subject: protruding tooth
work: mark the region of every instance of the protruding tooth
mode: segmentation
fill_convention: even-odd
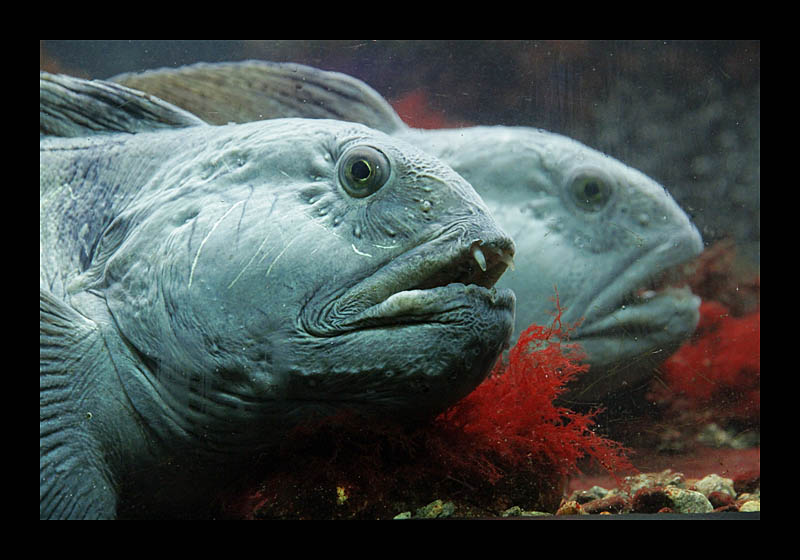
[[[505,255],[501,249],[496,249],[495,251],[501,261],[501,262],[505,263],[513,272],[515,269],[514,261],[513,259],[513,255]]]
[[[483,272],[486,272],[487,269],[485,256],[484,255],[480,248],[476,246],[473,249],[472,254],[474,258]]]

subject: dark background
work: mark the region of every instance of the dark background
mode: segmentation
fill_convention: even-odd
[[[391,102],[407,99],[412,92],[425,92],[426,108],[453,123],[494,124],[535,126],[568,135],[640,169],[663,184],[697,223],[707,244],[727,237],[734,240],[745,263],[759,273],[760,265],[760,41],[408,41],[290,40],[256,41],[61,41],[40,41],[40,69],[90,78],[107,78],[120,73],[193,63],[255,59],[297,62],[350,74],[367,82]]]

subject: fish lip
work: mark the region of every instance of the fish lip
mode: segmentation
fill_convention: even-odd
[[[427,322],[466,305],[484,305],[493,309],[513,312],[515,302],[513,291],[494,288],[495,284],[509,266],[513,266],[514,244],[510,238],[496,231],[481,231],[477,234],[462,227],[455,226],[395,257],[345,291],[331,302],[316,320],[306,322],[305,329],[314,336],[334,336],[355,330],[393,325]]]
[[[656,313],[648,314],[648,309],[656,309],[656,302],[663,308],[667,299],[675,306],[675,314],[685,316],[690,323],[695,314],[700,301],[687,287],[677,288],[660,285],[668,272],[694,258],[703,251],[702,239],[694,228],[691,233],[676,239],[672,238],[634,256],[624,270],[613,273],[620,279],[613,282],[594,296],[585,308],[585,316],[572,339],[586,338],[594,336],[608,336],[610,332],[634,330],[637,334],[660,330],[670,319]]]

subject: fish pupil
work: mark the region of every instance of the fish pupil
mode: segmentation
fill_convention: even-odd
[[[351,176],[357,181],[362,182],[367,180],[371,176],[372,172],[371,166],[364,160],[358,160],[352,164],[351,169]]]
[[[592,181],[586,183],[584,187],[584,193],[587,199],[593,198],[599,194],[600,190],[599,186],[596,182]]]

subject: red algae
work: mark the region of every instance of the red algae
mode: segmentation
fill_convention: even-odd
[[[662,375],[651,388],[650,399],[672,414],[684,411],[702,411],[714,415],[717,422],[732,420],[751,425],[760,423],[760,277],[757,269],[737,259],[736,248],[731,240],[722,240],[709,247],[682,271],[689,276],[683,279],[702,300],[699,324],[693,336],[660,366]]]
[[[656,389],[653,396],[657,400],[671,400],[674,406],[696,409],[712,407],[729,418],[758,422],[760,415],[760,310],[749,313],[741,317],[733,317],[725,305],[712,301],[701,303],[701,319],[693,339],[682,347],[663,364],[662,371],[666,388]]]
[[[483,464],[499,464],[517,469],[549,470],[560,475],[565,475],[578,471],[578,460],[588,456],[612,472],[632,469],[623,447],[593,431],[595,413],[578,413],[554,403],[555,399],[566,391],[566,383],[587,371],[589,366],[579,362],[584,356],[577,345],[564,342],[570,330],[561,325],[561,310],[556,296],[557,314],[549,327],[533,325],[523,332],[514,348],[510,350],[507,362],[498,365],[486,381],[473,392],[439,417],[436,422],[460,429],[465,439],[469,438],[472,458],[481,456]],[[497,475],[487,468],[487,476],[494,480]]]

